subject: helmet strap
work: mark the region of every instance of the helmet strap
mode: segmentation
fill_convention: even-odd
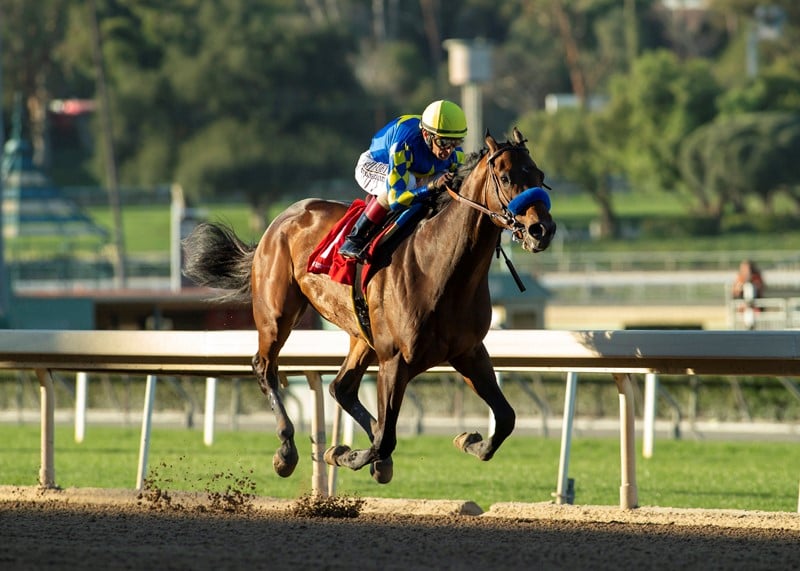
[[[428,148],[433,152],[433,141],[434,135],[421,126],[420,127],[422,132],[423,138]]]

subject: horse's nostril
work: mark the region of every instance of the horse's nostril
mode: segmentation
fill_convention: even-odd
[[[529,235],[538,240],[542,238],[546,233],[544,226],[540,223],[536,223],[529,226],[528,231]]]

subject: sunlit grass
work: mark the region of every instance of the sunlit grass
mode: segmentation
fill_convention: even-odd
[[[170,247],[170,205],[158,204],[160,205],[131,205],[124,208],[122,216],[126,251],[132,253],[168,252]],[[216,204],[198,209],[198,215],[210,221],[226,223],[234,227],[243,239],[250,240],[254,239],[248,229],[250,213],[246,204]],[[105,228],[111,233],[113,227],[109,208],[95,208],[90,210],[90,214],[97,223]]]
[[[721,236],[675,236],[668,238],[640,236],[635,239],[584,241],[565,244],[565,251],[574,248],[607,251],[660,251],[710,251],[743,250],[800,249],[800,230],[795,231],[781,231],[779,239],[774,234],[753,232],[727,233]],[[170,242],[170,219],[169,204],[126,206],[123,212],[123,221],[126,252],[131,253],[168,253]],[[626,192],[614,196],[614,207],[616,215],[621,218],[679,219],[691,217],[691,211],[681,196],[670,193],[646,193]],[[599,216],[599,211],[595,202],[586,193],[571,193],[557,196],[554,200],[553,214],[565,232],[572,227],[581,227]],[[260,238],[260,232],[250,228],[250,207],[243,202],[235,203],[201,205],[198,209],[209,221],[222,221],[232,226],[245,241],[254,242]],[[110,231],[112,227],[109,208],[91,208],[90,213],[96,221]],[[275,204],[269,216],[275,216],[285,205]],[[786,212],[791,211],[786,204]]]
[[[690,210],[681,195],[673,193],[657,193],[625,192],[613,195],[612,206],[617,216],[689,216]],[[560,194],[557,188],[551,191],[554,215],[570,217],[594,217],[599,215],[600,211],[596,201],[587,193],[578,193]]]
[[[492,461],[482,462],[455,449],[447,436],[401,437],[394,455],[394,480],[387,485],[379,485],[370,478],[368,467],[356,472],[340,469],[338,473],[338,493],[368,497],[472,500],[485,509],[497,502],[549,502],[556,487],[560,443],[558,439],[511,435]],[[653,459],[636,458],[640,505],[686,508],[721,508],[796,512],[800,459],[794,443],[669,441],[657,441]],[[214,491],[227,483],[219,474],[232,474],[252,481],[259,496],[294,499],[311,491],[311,445],[306,434],[296,438],[301,460],[294,475],[284,480],[273,473],[271,463],[278,439],[270,432],[218,432],[213,446],[204,446],[200,430],[157,429],[153,430],[148,476],[165,490]],[[89,427],[84,444],[76,444],[69,426],[56,427],[56,483],[62,487],[134,488],[138,457],[139,429]],[[620,460],[618,439],[574,438],[568,476],[575,479],[577,505],[619,505]],[[0,425],[0,485],[35,485],[38,481],[39,453],[39,428],[32,425],[16,426]],[[365,446],[362,437],[355,445]]]

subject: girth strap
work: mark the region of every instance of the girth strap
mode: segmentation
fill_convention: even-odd
[[[369,315],[369,309],[364,290],[362,286],[362,273],[364,265],[357,261],[355,271],[355,276],[351,291],[354,311],[357,319],[358,324],[368,344],[373,348],[373,337],[371,327],[371,321]]]

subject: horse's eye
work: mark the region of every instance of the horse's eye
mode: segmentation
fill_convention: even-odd
[[[506,175],[504,175],[500,177],[500,181],[505,185],[508,185],[510,182],[510,178]]]

